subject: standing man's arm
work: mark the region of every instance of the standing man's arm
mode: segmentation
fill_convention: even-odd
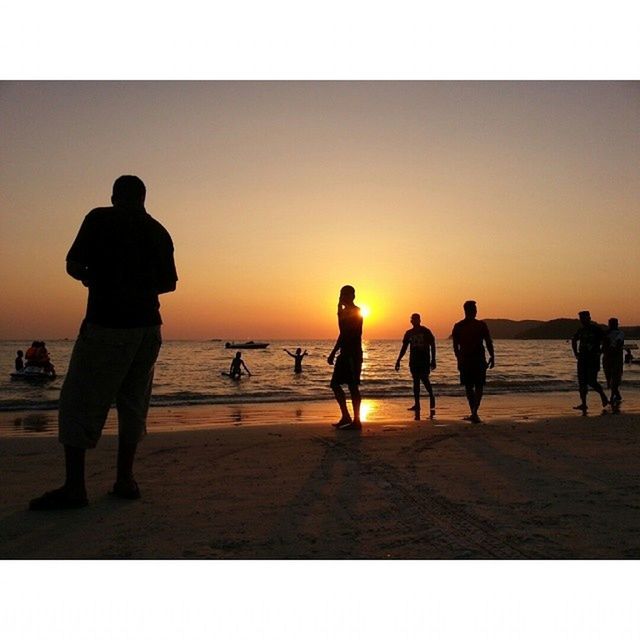
[[[578,333],[580,332],[576,332],[572,338],[571,343],[573,352],[576,359],[578,358],[578,347],[577,349],[578,343]]]
[[[457,362],[459,363],[460,353],[460,346],[458,336],[457,334],[458,332],[455,325],[452,331],[452,345]]]
[[[67,259],[66,264],[66,271],[68,275],[77,280],[82,281],[85,286],[88,286],[88,265],[72,260]]]
[[[490,358],[489,357],[488,368],[490,369],[494,368],[495,364],[495,358],[493,342],[489,332],[488,328],[487,326],[486,332],[485,341]]]
[[[436,345],[435,338],[431,332],[430,337],[430,341],[431,359],[430,366],[431,370],[435,370],[436,368]]]
[[[333,365],[335,356],[340,349],[341,345],[341,335],[339,335],[333,348],[330,354],[327,359],[329,365]]]
[[[89,267],[92,250],[92,219],[90,212],[84,219],[76,237],[66,257],[66,272],[73,278],[82,282],[85,286],[89,286],[90,278],[90,272]]]
[[[406,352],[409,343],[405,336],[398,356],[395,365],[395,370],[399,372],[401,361]]]
[[[175,291],[178,279],[174,258],[174,249],[172,240],[168,232],[163,227],[164,235],[162,254],[158,264],[157,275],[156,290],[157,294],[161,294]]]

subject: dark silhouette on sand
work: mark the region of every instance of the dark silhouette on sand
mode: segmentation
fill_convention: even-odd
[[[624,359],[624,334],[619,328],[617,318],[610,318],[608,322],[608,329],[603,338],[602,347],[602,362],[606,380],[607,386],[611,391],[611,395],[609,401],[614,411],[617,411],[622,401],[622,397],[620,393],[620,387],[622,379]]]
[[[338,306],[338,323],[340,332],[334,347],[327,359],[329,364],[334,366],[334,357],[338,354],[330,384],[341,411],[341,418],[332,426],[344,430],[358,430],[362,428],[360,418],[361,395],[359,389],[361,371],[363,358],[361,341],[363,320],[360,310],[354,303],[355,295],[355,289],[349,285],[344,285],[340,291]],[[346,397],[341,385],[348,385],[351,397],[353,409],[353,420],[347,408]]]
[[[609,402],[603,389],[596,379],[600,368],[600,358],[604,332],[596,323],[591,320],[590,311],[579,311],[578,315],[582,325],[574,335],[572,339],[572,349],[577,362],[577,372],[581,404],[573,408],[582,411],[582,415],[587,415],[588,408],[587,403],[588,386],[592,388],[600,395],[603,408],[607,406]]]
[[[302,359],[309,353],[305,350],[303,354],[301,348],[297,348],[295,353],[292,353],[286,349],[283,349],[288,355],[295,359],[294,366],[294,373],[299,374],[297,373],[302,373]]]
[[[242,355],[240,351],[237,351],[230,365],[229,373],[229,377],[235,380],[239,380],[243,374],[242,367],[250,377],[251,373],[242,359]]]
[[[18,373],[24,369],[24,362],[23,358],[24,354],[22,350],[18,350],[16,354],[15,363],[15,369]]]
[[[420,420],[421,416],[420,395],[420,384],[423,384],[429,396],[430,404],[430,418],[434,418],[436,405],[435,398],[429,377],[430,371],[436,369],[436,345],[433,333],[426,327],[421,325],[421,317],[417,312],[411,315],[410,321],[413,326],[405,333],[402,344],[395,366],[395,370],[399,371],[402,358],[410,347],[409,366],[413,381],[414,406],[409,409],[415,411],[415,420]]]
[[[59,409],[59,440],[64,445],[66,474],[65,485],[31,501],[30,508],[34,510],[65,509],[83,507],[88,504],[85,482],[85,450],[95,447],[99,439],[111,404],[115,399],[118,415],[119,439],[116,480],[111,494],[126,499],[140,498],[140,492],[132,472],[138,442],[144,437],[155,363],[161,346],[159,294],[176,290],[177,276],[173,256],[173,243],[167,231],[144,210],[146,191],[144,183],[137,176],[122,176],[114,182],[111,201],[114,206],[94,209],[85,218],[67,257],[67,273],[88,287],[87,310],[76,341],[60,396]]]
[[[481,423],[478,413],[483,394],[483,390],[486,380],[486,368],[493,368],[495,364],[495,357],[493,343],[486,323],[476,319],[477,311],[476,301],[468,300],[463,305],[465,318],[454,325],[452,332],[453,348],[457,361],[461,384],[465,386],[465,390],[471,413],[469,420],[474,423]],[[487,363],[485,355],[485,344],[490,357]]]

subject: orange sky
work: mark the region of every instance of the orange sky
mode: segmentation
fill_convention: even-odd
[[[587,307],[599,322],[617,314],[623,324],[638,324],[640,161],[640,87],[639,83],[549,82],[263,82],[0,82],[0,181],[2,300],[0,311],[0,339],[73,337],[82,318],[87,291],[64,273],[64,258],[84,215],[93,207],[108,205],[112,180],[124,173],[138,174],[148,186],[147,208],[173,235],[180,281],[176,293],[161,297],[165,338],[319,338],[336,336],[335,308],[339,287],[348,283],[356,287],[356,301],[372,308],[364,330],[368,338],[399,337],[408,326],[408,316],[416,310],[439,337],[447,337],[465,299],[477,299],[480,317],[541,318],[568,317]]]

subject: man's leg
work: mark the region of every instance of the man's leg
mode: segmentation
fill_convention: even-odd
[[[429,396],[430,408],[430,418],[435,414],[436,401],[435,403],[435,396],[433,392],[432,386],[430,382],[429,375],[425,374],[422,379],[422,381]]]
[[[354,426],[360,426],[361,424],[360,418],[361,396],[358,385],[352,384],[354,385],[349,385],[349,389],[351,397],[353,409],[354,416],[353,423]]]
[[[475,412],[473,412],[471,418],[472,422],[478,423],[481,422],[478,413],[481,402],[483,395],[483,384],[480,382],[476,382],[474,390],[475,402]]]
[[[127,369],[130,357],[122,331],[87,325],[82,328],[75,344],[59,399],[59,440],[64,445],[65,457],[65,482],[63,486],[31,501],[30,508],[36,510],[60,509],[86,506],[85,467],[86,449],[95,447],[99,439],[112,401]]]
[[[348,410],[346,401],[346,397],[344,392],[341,386],[336,383],[334,384],[332,383],[331,387],[333,391],[341,412],[341,417],[339,421],[332,426],[339,427],[351,423],[351,417]]]
[[[610,403],[602,387],[595,378],[590,382],[590,386],[599,394],[603,407],[605,407]]]
[[[116,481],[112,492],[117,496],[132,499],[140,498],[140,493],[132,471],[138,443],[146,435],[146,423],[150,400],[154,373],[154,366],[160,350],[162,341],[159,327],[151,327],[140,330],[140,342],[116,397],[116,405],[118,413],[119,438]]]
[[[465,384],[465,391],[469,406],[472,417],[476,412],[476,402],[474,386],[473,384]]]
[[[415,419],[418,420],[420,419],[421,410],[420,399],[420,379],[418,375],[413,375],[412,379],[413,381],[413,388],[414,402],[413,409],[415,413]]]

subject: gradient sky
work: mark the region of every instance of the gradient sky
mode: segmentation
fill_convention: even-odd
[[[448,335],[465,299],[477,299],[480,317],[535,318],[573,317],[584,307],[600,322],[615,314],[623,324],[640,324],[638,297],[640,289],[640,83],[603,82],[0,82],[0,267],[3,273],[0,339],[74,338],[84,312],[87,291],[65,273],[65,255],[87,211],[108,204],[113,180],[121,174],[137,174],[147,183],[147,210],[172,233],[179,276],[178,291],[161,297],[165,338],[335,338],[337,293],[344,283],[356,286],[356,302],[371,308],[364,332],[368,338],[401,337],[411,313],[417,311],[440,338]]]

